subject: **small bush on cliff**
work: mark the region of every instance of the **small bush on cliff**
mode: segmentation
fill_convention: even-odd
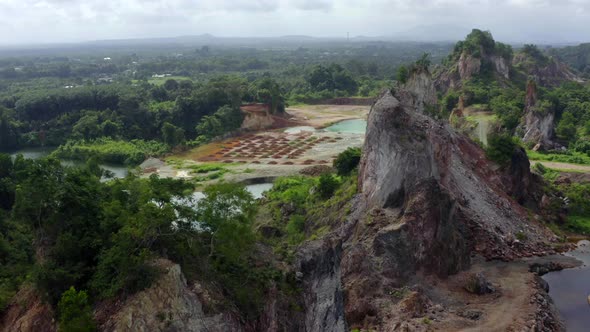
[[[409,77],[409,71],[407,67],[403,65],[399,67],[397,71],[397,81],[403,84],[405,84],[407,81]]]
[[[518,145],[514,138],[507,134],[494,134],[489,137],[488,142],[488,146],[486,150],[486,154],[489,159],[498,163],[502,165],[509,163],[513,154],[515,149]]]
[[[89,303],[87,293],[84,291],[76,291],[74,287],[71,287],[70,289],[63,293],[58,305],[59,317],[59,332],[92,332],[97,330],[96,325],[93,319],[92,309]]]
[[[338,188],[339,184],[338,180],[331,174],[325,174],[320,177],[317,189],[320,196],[324,199],[328,199],[333,196],[337,188]]]
[[[286,227],[287,234],[289,238],[289,242],[292,244],[297,244],[303,241],[305,238],[304,229],[305,231],[305,217],[301,215],[292,215]]]
[[[348,175],[359,165],[361,157],[361,148],[351,148],[353,147],[347,149],[343,152],[339,154],[337,158],[334,161],[333,165],[336,169],[339,176],[344,176]]]

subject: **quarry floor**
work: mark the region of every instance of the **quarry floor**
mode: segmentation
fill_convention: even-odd
[[[267,179],[298,174],[301,170],[310,166],[332,165],[334,158],[348,147],[362,147],[365,134],[327,131],[322,129],[338,122],[356,119],[366,119],[371,106],[331,105],[308,105],[287,108],[289,120],[298,126],[249,133],[204,145],[169,157],[164,160],[153,160],[142,164],[142,172],[145,177],[155,173],[162,177],[197,179],[203,186],[219,180],[242,182],[254,179]],[[224,170],[220,171],[204,172],[202,165]]]

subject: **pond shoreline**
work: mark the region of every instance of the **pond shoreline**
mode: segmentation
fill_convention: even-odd
[[[566,267],[562,270],[550,272],[542,276],[549,287],[548,293],[566,326],[568,332],[577,332],[588,331],[588,326],[590,326],[590,304],[587,297],[590,293],[590,242],[582,239],[574,250],[564,253],[564,257],[575,260],[579,263],[576,266]]]

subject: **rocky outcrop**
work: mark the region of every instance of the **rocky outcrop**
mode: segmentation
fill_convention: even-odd
[[[435,71],[434,80],[434,84],[437,91],[444,93],[448,91],[462,87],[463,83],[479,75],[484,66],[488,66],[492,68],[494,75],[500,83],[510,80],[510,74],[511,62],[500,56],[496,55],[487,55],[482,49],[480,52],[481,56],[478,57],[464,53],[462,53],[456,62],[446,67],[440,67]]]
[[[324,241],[312,242],[301,251],[298,264],[299,272],[303,280],[303,294],[305,310],[305,327],[304,331],[309,332],[336,332],[348,330],[344,309],[344,296],[341,279],[340,266],[342,252],[341,241],[328,239]]]
[[[507,80],[510,79],[510,61],[509,61],[502,57],[497,55],[490,56],[490,60],[494,67],[496,73],[501,77]]]
[[[542,250],[547,234],[544,229],[528,222],[525,211],[515,202],[506,196],[507,186],[500,181],[502,176],[486,159],[484,153],[479,147],[447,126],[420,114],[407,105],[403,104],[390,94],[386,94],[374,107],[369,116],[366,141],[360,168],[359,184],[363,196],[369,206],[385,209],[400,208],[407,212],[407,207],[420,197],[421,189],[440,193],[436,196],[424,201],[423,209],[428,209],[430,201],[449,200],[449,209],[440,204],[433,204],[440,210],[440,215],[425,215],[437,221],[419,218],[421,223],[433,222],[432,226],[441,227],[445,222],[458,223],[456,229],[463,229],[465,242],[478,232],[478,239],[489,239],[489,247],[479,243],[477,247],[468,248],[491,258],[508,259],[526,254],[527,249],[512,247],[509,242],[510,235],[518,234],[524,226],[530,235],[525,247],[532,252]]]
[[[416,68],[410,76],[404,86],[403,89],[408,92],[411,97],[410,103],[414,105],[419,112],[424,112],[425,109],[429,107],[434,107],[438,102],[438,98],[432,77],[427,68]]]
[[[534,147],[533,150],[550,150],[559,148],[560,146],[553,141],[555,135],[554,131],[555,123],[555,114],[550,110],[539,109],[538,104],[536,83],[532,81],[529,81],[527,88],[524,115],[524,120],[520,130],[523,134],[523,141]]]
[[[157,264],[163,271],[161,276],[150,288],[133,295],[122,303],[116,308],[115,313],[102,323],[100,329],[104,331],[167,331],[217,332],[242,331],[241,323],[234,316],[228,313],[206,314],[203,309],[203,304],[194,289],[199,286],[189,287],[181,271],[180,266],[161,259]],[[97,317],[105,314],[98,310]],[[107,311],[113,308],[102,308]]]
[[[304,245],[300,250],[298,268],[300,272],[306,313],[306,331],[341,331],[347,328],[360,328],[368,330],[426,330],[422,318],[459,320],[461,324],[474,324],[459,315],[449,315],[435,299],[437,295],[423,290],[430,286],[416,280],[422,277],[443,279],[470,268],[474,256],[510,261],[516,258],[552,252],[546,242],[555,238],[552,233],[528,218],[528,212],[510,197],[509,193],[521,190],[527,195],[532,177],[522,168],[527,167],[521,151],[515,151],[515,173],[522,181],[512,180],[509,169],[500,168],[488,161],[482,149],[467,138],[454,132],[448,125],[436,121],[417,110],[413,93],[400,88],[395,95],[386,91],[373,107],[369,115],[367,133],[359,174],[359,194],[354,198],[349,219],[324,239]],[[486,292],[494,287],[486,282]]]
[[[54,312],[50,305],[44,302],[32,287],[25,286],[15,295],[13,301],[4,311],[0,316],[0,332],[26,332],[39,331],[50,332],[57,331],[57,323],[54,319]]]
[[[265,112],[244,112],[244,119],[241,125],[240,129],[248,131],[257,131],[272,128],[274,127],[275,123],[273,116]]]
[[[468,80],[480,73],[481,66],[482,64],[482,60],[471,55],[467,55],[466,53],[462,53],[457,65],[460,79],[464,81]]]

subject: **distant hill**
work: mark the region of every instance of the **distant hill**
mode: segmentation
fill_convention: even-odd
[[[585,43],[577,46],[573,46],[561,48],[555,48],[550,50],[550,54],[555,56],[559,58],[559,59],[578,71],[582,76],[586,78],[590,78],[590,43]]]
[[[467,83],[477,80],[486,83],[497,83],[500,87],[517,86],[523,89],[528,78],[532,78],[541,86],[557,86],[566,81],[576,81],[580,80],[566,64],[553,57],[548,56],[534,45],[526,45],[515,52],[511,45],[495,41],[491,33],[474,28],[471,33],[463,40],[456,44],[454,50],[435,72],[435,80],[437,89],[443,93],[461,88]]]

